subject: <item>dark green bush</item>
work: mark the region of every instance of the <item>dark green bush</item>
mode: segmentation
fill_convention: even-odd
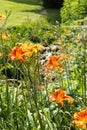
[[[59,8],[60,9],[62,7],[63,3],[64,0],[43,0],[43,6],[49,8]]]
[[[61,16],[62,22],[69,22],[75,20],[85,18],[83,17],[87,16],[87,0],[64,0],[64,4],[61,10]]]

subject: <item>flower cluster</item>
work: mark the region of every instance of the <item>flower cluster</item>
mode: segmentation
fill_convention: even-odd
[[[24,56],[29,57],[31,57],[33,53],[35,53],[42,49],[44,47],[42,45],[36,44],[29,44],[26,42],[21,44],[20,45],[13,48],[11,52],[10,52],[8,56],[10,60],[14,61],[13,60],[15,59],[20,60],[23,62],[24,62]]]

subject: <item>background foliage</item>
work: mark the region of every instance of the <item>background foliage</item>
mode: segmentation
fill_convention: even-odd
[[[63,5],[63,0],[43,0],[43,6],[45,7],[52,8],[56,8],[60,9]]]
[[[63,6],[61,10],[61,16],[62,22],[67,22],[72,21],[78,19],[85,18],[83,17],[87,16],[87,0],[82,1],[84,0],[64,0],[64,2]]]

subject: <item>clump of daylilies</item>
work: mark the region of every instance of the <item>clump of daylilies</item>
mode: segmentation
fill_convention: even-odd
[[[43,46],[39,44],[28,44],[26,41],[25,43],[21,43],[19,46],[15,46],[12,50],[8,55],[9,58],[12,62],[14,59],[21,60],[22,62],[26,61],[24,59],[24,57],[31,57],[33,53],[37,53],[39,51],[43,48]]]

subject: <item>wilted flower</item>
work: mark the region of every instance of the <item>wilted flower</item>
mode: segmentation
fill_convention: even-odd
[[[87,130],[87,107],[86,109],[79,112],[74,113],[73,118],[72,124],[75,124],[79,127],[85,130]]]
[[[4,54],[0,53],[0,57]]]
[[[7,32],[2,32],[2,35],[1,33],[2,40],[6,40],[8,37],[6,33]]]
[[[74,99],[70,96],[67,96],[65,91],[61,89],[58,89],[54,92],[56,93],[50,94],[48,96],[51,102],[55,101],[61,105],[61,107],[64,107],[64,102],[62,101],[67,100],[71,103],[73,103]]]

